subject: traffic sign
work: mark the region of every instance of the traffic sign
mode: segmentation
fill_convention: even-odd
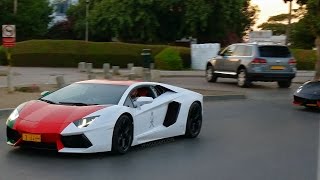
[[[16,30],[15,25],[2,25],[2,37],[5,38],[15,38],[16,36]]]
[[[5,47],[11,47],[15,46],[15,38],[2,38],[4,48]]]
[[[6,47],[11,47],[15,46],[16,38],[16,30],[15,25],[2,25],[2,38],[3,46]]]

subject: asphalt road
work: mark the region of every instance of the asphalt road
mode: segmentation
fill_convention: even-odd
[[[115,156],[108,153],[89,154],[85,155],[61,154],[45,151],[14,149],[5,144],[5,129],[4,122],[1,126],[0,133],[4,135],[0,137],[0,180],[38,180],[75,179],[79,180],[112,179],[135,179],[139,180],[148,179],[156,180],[171,179],[185,179],[244,180],[316,180],[317,170],[320,113],[291,106],[291,94],[298,85],[294,85],[292,89],[279,89],[272,83],[254,85],[252,89],[245,90],[248,100],[205,102],[203,128],[199,138],[193,139],[176,138],[159,141],[141,146],[135,147],[127,154],[123,156]],[[221,88],[239,90],[231,80],[220,83]],[[199,79],[197,83],[205,85],[203,81]],[[217,85],[209,84],[208,88]],[[178,79],[175,83],[179,83]]]

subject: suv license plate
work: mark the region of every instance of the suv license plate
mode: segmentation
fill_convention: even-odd
[[[286,68],[283,66],[271,66],[271,70],[284,70]]]

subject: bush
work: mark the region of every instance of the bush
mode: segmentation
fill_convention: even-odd
[[[183,68],[186,69],[190,69],[191,67],[191,57],[190,50],[191,52],[190,48],[182,47],[175,47],[179,52],[182,60]]]
[[[108,63],[122,67],[122,68],[127,67],[127,63],[133,63],[137,66],[143,66],[143,61],[141,55],[142,49],[151,49],[153,56],[159,53],[168,46],[164,45],[156,45],[134,44],[111,42],[89,42],[69,40],[34,40],[17,43],[17,44],[13,51],[13,66],[50,67],[77,67],[78,62],[91,62],[97,68],[101,68],[103,63]],[[176,49],[179,50],[185,59],[184,64],[186,68],[190,68],[190,49],[180,47]]]
[[[155,62],[156,68],[160,69],[169,70],[180,70],[183,68],[182,61],[181,57],[177,48],[168,47],[159,53],[155,58]]]
[[[8,65],[6,54],[5,50],[1,45],[0,47],[0,65]]]
[[[315,68],[315,64],[317,60],[316,52],[313,50],[294,49],[293,49],[291,50],[294,56],[297,62],[297,69],[300,70],[314,70]]]

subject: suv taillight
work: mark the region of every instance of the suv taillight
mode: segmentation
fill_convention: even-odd
[[[292,65],[296,65],[296,60],[294,59],[290,59],[288,62],[288,64]]]
[[[256,58],[252,60],[251,63],[252,64],[266,64],[267,63],[266,59]]]

